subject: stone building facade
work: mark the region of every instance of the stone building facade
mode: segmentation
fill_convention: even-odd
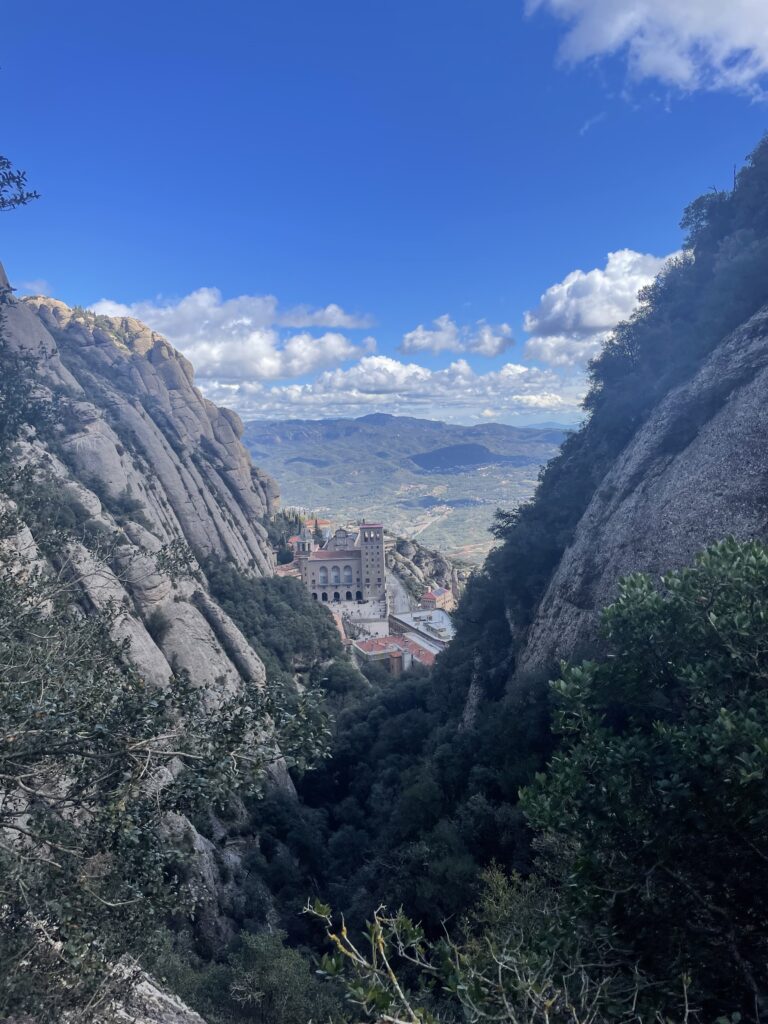
[[[349,601],[386,601],[386,576],[383,525],[363,523],[353,530],[338,528],[320,547],[316,543],[310,526],[305,526],[294,547],[302,580],[314,599],[329,603]]]
[[[420,601],[420,607],[425,610],[431,611],[441,609],[449,612],[454,610],[456,606],[456,601],[452,590],[436,586],[422,594]]]

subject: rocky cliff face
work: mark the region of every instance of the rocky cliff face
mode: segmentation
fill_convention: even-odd
[[[768,308],[764,308],[719,345],[691,380],[667,394],[616,461],[592,499],[548,587],[518,659],[516,675],[548,671],[557,659],[570,657],[595,646],[598,612],[615,597],[619,578],[635,570],[658,574],[687,563],[707,544],[731,534],[740,539],[768,536]]]
[[[82,398],[65,442],[74,473],[82,480],[95,480],[113,501],[128,492],[144,505],[144,514],[161,541],[182,535],[196,553],[226,556],[243,568],[265,573],[272,571],[272,558],[260,520],[271,512],[278,495],[273,481],[253,467],[240,438],[244,427],[234,412],[214,406],[194,387],[192,366],[161,337],[135,319],[94,316],[51,299],[31,298],[7,307],[6,318],[10,342],[33,353],[44,353],[44,366],[53,380]]]
[[[452,590],[456,596],[461,594],[469,574],[469,569],[450,560],[441,553],[424,547],[416,541],[398,537],[395,544],[387,550],[387,568],[397,576],[413,597],[419,598],[425,590],[436,586]]]
[[[52,443],[29,429],[19,445],[19,463],[51,480],[61,501],[75,510],[84,539],[71,541],[67,553],[83,591],[85,606],[104,607],[109,601],[118,611],[114,626],[115,639],[130,641],[129,655],[149,683],[164,688],[174,671],[187,671],[194,686],[206,688],[206,700],[215,704],[248,684],[265,685],[264,666],[235,624],[211,598],[202,567],[208,555],[230,560],[244,573],[263,577],[273,573],[274,560],[263,523],[279,498],[274,481],[254,467],[239,439],[243,427],[235,413],[215,407],[194,387],[192,366],[161,337],[136,320],[99,317],[48,298],[13,299],[0,267],[0,307],[5,345],[35,361],[39,392],[50,401],[54,422]],[[216,843],[216,822],[210,827],[213,843],[179,821],[197,854],[200,878],[208,894],[207,926],[213,935],[226,928],[226,910],[236,888],[239,848]],[[34,528],[22,527],[13,546],[27,557],[39,558]],[[177,555],[195,571],[178,575],[171,562]],[[274,773],[277,784],[291,788],[287,772],[278,766]],[[107,555],[94,538],[106,538]]]

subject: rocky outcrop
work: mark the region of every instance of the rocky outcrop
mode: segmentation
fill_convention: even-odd
[[[440,552],[426,548],[416,541],[398,537],[393,546],[388,548],[386,556],[388,570],[394,573],[413,596],[419,598],[424,591],[436,586],[451,590],[457,598],[461,593],[468,577],[468,569],[450,560]]]
[[[36,297],[6,306],[7,333],[11,343],[39,357],[45,377],[82,401],[68,404],[70,418],[63,443],[69,465],[80,481],[94,481],[108,500],[118,502],[126,496],[142,504],[142,516],[150,521],[150,530],[163,543],[181,535],[197,554],[229,557],[245,570],[272,572],[272,556],[261,520],[272,512],[278,496],[274,482],[255,468],[240,441],[243,427],[234,411],[218,409],[194,388],[192,366],[165,340],[135,319],[96,316],[51,299]]]
[[[555,661],[594,647],[599,610],[615,598],[619,579],[634,570],[657,574],[687,564],[702,547],[729,534],[741,539],[768,536],[768,312],[766,307],[722,342],[692,379],[666,395],[617,460],[592,499],[548,587],[517,662],[517,675],[548,671]]]
[[[274,482],[255,468],[238,438],[242,427],[235,413],[217,408],[194,388],[191,365],[162,338],[137,320],[98,317],[51,299],[37,297],[3,304],[5,341],[12,349],[34,358],[40,384],[51,400],[59,440],[53,448],[31,435],[20,447],[19,464],[42,467],[77,510],[84,530],[112,538],[108,565],[94,545],[73,544],[69,553],[87,598],[98,608],[110,602],[121,610],[115,624],[116,639],[130,641],[133,660],[151,683],[165,686],[173,670],[186,670],[193,682],[214,696],[226,697],[246,681],[264,685],[264,667],[233,622],[210,599],[200,565],[210,555],[232,560],[246,574],[271,575],[275,563],[262,520],[272,512],[278,496]],[[176,579],[157,566],[175,545],[188,552],[195,574]]]
[[[272,575],[275,561],[264,524],[279,499],[274,481],[255,467],[240,440],[243,426],[235,413],[213,406],[195,387],[191,365],[164,339],[136,320],[97,316],[49,298],[14,299],[9,288],[0,289],[4,345],[33,362],[37,391],[52,413],[53,427],[42,434],[29,427],[16,448],[18,465],[39,476],[73,515],[78,525],[62,556],[79,584],[84,609],[115,608],[114,638],[129,642],[129,656],[150,685],[165,688],[174,672],[187,672],[192,684],[204,690],[204,700],[212,706],[247,687],[266,685],[264,666],[236,625],[210,595],[204,569],[208,556],[230,560],[247,576]],[[230,882],[249,840],[225,849],[196,834],[190,845],[201,853],[198,873],[208,892],[202,925],[210,942],[227,937],[229,905],[233,899]],[[22,524],[13,543],[6,541],[5,558],[40,559],[34,525]],[[277,785],[293,788],[283,764],[271,768]],[[182,1008],[178,1021],[200,1019]],[[0,493],[0,510],[11,505]],[[160,1020],[176,1020],[163,1011]]]
[[[132,986],[130,994],[124,1003],[110,1007],[98,1024],[205,1024],[204,1019],[175,996],[162,989],[150,976],[142,975]]]

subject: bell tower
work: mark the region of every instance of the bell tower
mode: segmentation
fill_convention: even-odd
[[[370,524],[363,522],[359,529],[363,592],[365,600],[378,600],[386,597],[385,558],[384,545],[384,533],[382,524]]]

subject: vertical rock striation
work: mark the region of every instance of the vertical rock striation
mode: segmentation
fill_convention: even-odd
[[[264,524],[278,504],[275,482],[253,465],[240,440],[243,427],[236,413],[216,407],[195,388],[192,367],[166,340],[135,319],[98,316],[45,297],[15,299],[0,266],[0,332],[7,351],[28,357],[38,393],[52,412],[53,426],[43,434],[29,426],[17,446],[18,464],[32,470],[77,515],[78,527],[65,556],[81,587],[83,609],[111,606],[117,611],[113,629],[116,640],[130,641],[129,656],[150,684],[165,688],[173,672],[187,672],[193,685],[205,689],[205,700],[213,706],[247,686],[265,687],[265,667],[238,628],[211,597],[204,571],[207,557],[230,560],[245,575],[266,576],[274,572],[274,557]],[[232,896],[222,878],[238,873],[230,850],[220,849],[182,822],[199,857],[199,879],[207,894],[199,920],[210,942],[225,938],[229,928],[226,911]],[[41,560],[33,522],[21,527],[16,543],[6,541],[0,556]],[[292,789],[285,766],[279,765],[271,772],[276,783]],[[175,556],[187,564],[182,574],[169,564]]]
[[[730,534],[740,539],[768,537],[768,308],[764,308],[721,342],[692,378],[666,395],[613,464],[582,517],[571,545],[566,549],[546,591],[517,660],[517,677],[550,671],[558,659],[569,658],[594,649],[599,611],[616,597],[618,580],[634,570],[656,574],[688,564],[703,547]]]

